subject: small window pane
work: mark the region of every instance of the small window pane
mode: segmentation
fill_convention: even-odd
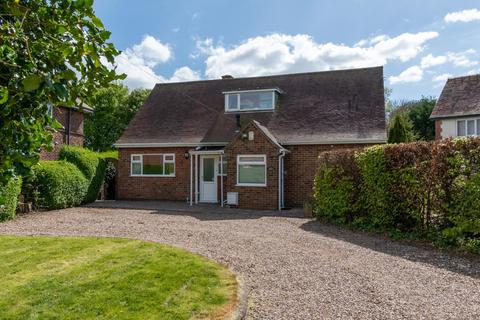
[[[271,91],[267,91],[265,92],[246,92],[240,94],[240,110],[257,109],[273,109],[273,95]]]
[[[464,120],[462,120],[457,122],[457,135],[460,136],[465,136],[466,134],[466,125]]]
[[[477,119],[476,122],[476,132],[477,136],[480,136],[480,119]]]
[[[135,156],[132,156],[132,161],[141,161],[141,156],[137,156],[139,155]]]
[[[227,97],[227,108],[230,110],[234,110],[238,109],[238,94],[228,94]]]
[[[141,173],[141,163],[132,163],[131,166],[132,168],[131,173],[134,175],[140,175]]]
[[[211,158],[206,158],[204,159],[203,160],[203,181],[208,182],[212,182],[214,181],[215,165],[215,159]]]
[[[163,155],[144,155],[143,158],[143,174],[156,174],[161,175],[164,173],[163,162]]]
[[[239,161],[244,162],[264,162],[264,157],[254,156],[240,156],[239,159]]]
[[[467,123],[467,135],[474,135],[475,133],[475,120],[468,120]]]
[[[227,161],[224,160],[222,164],[221,164],[219,160],[218,164],[218,174],[227,175]]]
[[[165,163],[165,175],[174,175],[175,173],[174,163]]]
[[[165,161],[173,161],[174,160],[174,156],[172,155],[165,155]]]
[[[239,183],[258,184],[265,184],[265,169],[266,171],[265,165],[239,165]]]

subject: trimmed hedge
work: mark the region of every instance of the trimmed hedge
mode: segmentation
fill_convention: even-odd
[[[320,159],[320,166],[314,182],[314,211],[317,217],[356,228],[384,232],[396,237],[409,237],[427,239],[441,245],[459,246],[474,252],[480,252],[480,138],[459,138],[461,139],[439,141],[377,146],[358,151],[350,150],[323,153]]]
[[[88,182],[88,188],[85,197],[82,202],[87,203],[93,202],[97,199],[104,181],[107,167],[107,162],[103,156],[90,150],[79,147],[71,146],[63,146],[59,154],[59,159],[75,164],[84,175]]]
[[[88,181],[81,171],[72,163],[61,160],[59,161],[40,161],[33,169],[34,174],[31,182],[35,199],[35,203],[38,208],[51,209],[59,209],[78,205],[82,203],[87,193],[88,187]]]
[[[16,214],[16,210],[18,202],[18,198],[20,194],[22,183],[21,177],[16,177],[18,178],[13,178],[8,181],[4,186],[0,186],[0,222],[14,218]]]

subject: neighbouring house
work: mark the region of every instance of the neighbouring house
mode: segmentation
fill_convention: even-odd
[[[157,84],[116,144],[119,151],[117,190],[117,199],[151,199],[187,201],[191,204],[205,202],[257,209],[277,209],[300,206],[311,197],[314,177],[320,152],[327,150],[358,147],[386,142],[383,67],[370,68],[244,78],[225,76],[221,79],[178,83]]]
[[[84,104],[80,107],[67,107],[59,106],[55,107],[49,106],[49,111],[50,116],[56,119],[60,123],[62,127],[53,133],[54,146],[52,151],[42,150],[40,154],[40,160],[53,160],[57,159],[62,145],[70,145],[83,146],[84,138],[84,133],[83,129],[84,123],[84,113],[93,113],[93,109]]]
[[[436,139],[441,139],[462,136],[480,136],[480,75],[475,75],[453,78],[448,80],[433,110],[430,118],[435,121],[435,131]]]

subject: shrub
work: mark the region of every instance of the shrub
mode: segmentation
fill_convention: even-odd
[[[31,184],[34,189],[32,193],[36,195],[35,204],[38,208],[53,209],[65,208],[81,204],[85,197],[88,187],[88,181],[79,169],[74,164],[61,160],[59,161],[40,161],[33,169],[33,174]]]
[[[86,178],[88,182],[88,187],[86,195],[82,202],[87,203],[94,202],[97,198],[105,178],[106,168],[107,167],[105,157],[108,157],[112,154],[106,154],[103,156],[84,148],[72,146],[63,146],[59,154],[59,158],[67,161],[76,165]]]
[[[314,182],[315,215],[358,228],[386,232],[390,235],[428,239],[435,243],[458,246],[474,252],[480,252],[480,138],[459,138],[461,139],[378,146],[368,148],[361,151],[339,151],[326,153],[320,157],[320,167]],[[353,157],[354,161],[345,161]]]
[[[0,186],[0,221],[4,221],[15,217],[19,194],[20,195],[22,180],[19,176],[16,178],[11,178],[4,186]]]

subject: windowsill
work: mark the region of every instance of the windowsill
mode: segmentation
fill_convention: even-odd
[[[238,183],[234,186],[243,187],[265,187],[268,185],[264,184],[254,184],[242,183]]]
[[[270,109],[258,109],[238,110],[225,110],[226,115],[227,114],[241,113],[256,112],[254,113],[263,112],[272,112],[276,109],[274,108]]]
[[[176,175],[157,175],[153,174],[141,175],[134,175],[130,174],[130,177],[159,177],[166,178],[171,177],[169,178],[176,177]]]

